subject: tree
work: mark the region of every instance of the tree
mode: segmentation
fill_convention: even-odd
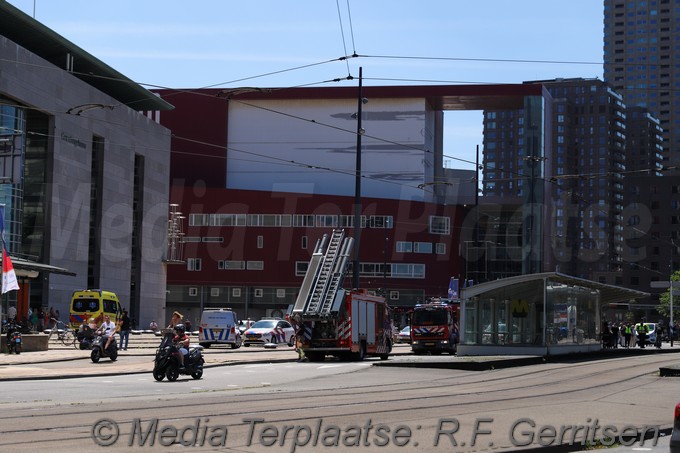
[[[669,318],[670,316],[670,289],[660,295],[657,311],[663,316]],[[680,288],[674,288],[673,293],[673,315],[674,321],[680,321]],[[670,279],[674,282],[680,281],[680,270],[674,272]]]

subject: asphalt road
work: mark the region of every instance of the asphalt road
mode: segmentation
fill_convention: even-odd
[[[680,396],[680,378],[660,378],[658,368],[678,363],[677,354],[652,354],[576,362],[549,363],[484,371],[406,367],[369,366],[373,362],[277,363],[241,364],[207,369],[202,380],[182,378],[177,382],[155,382],[150,373],[121,376],[98,376],[65,380],[3,381],[3,410],[0,416],[0,451],[106,451],[159,451],[190,447],[191,451],[289,452],[348,451],[459,452],[524,450],[560,443],[572,443],[580,451],[582,435],[600,437],[605,429],[616,440],[628,431],[648,426],[662,431],[670,429],[673,409]]]

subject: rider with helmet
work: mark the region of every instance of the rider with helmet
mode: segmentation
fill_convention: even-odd
[[[180,364],[180,368],[184,368],[184,356],[188,355],[188,350],[190,342],[190,338],[186,333],[186,326],[182,323],[181,323],[174,326],[174,330],[175,334],[173,338],[173,342],[179,349],[180,353],[179,358]]]

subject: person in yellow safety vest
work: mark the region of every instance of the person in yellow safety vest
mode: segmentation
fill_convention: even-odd
[[[625,348],[629,348],[631,342],[632,334],[633,329],[630,322],[628,322],[624,327],[623,325],[624,343]]]
[[[646,343],[647,339],[647,335],[649,331],[649,330],[648,326],[644,323],[645,319],[643,318],[636,326],[636,330],[638,335],[640,347],[645,348]]]

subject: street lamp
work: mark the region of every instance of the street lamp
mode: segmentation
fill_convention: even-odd
[[[365,131],[362,127],[362,105],[368,102],[362,95],[362,66],[359,71],[358,98],[358,108],[356,114],[357,123],[356,144],[355,184],[354,217],[354,245],[353,274],[352,285],[354,289],[359,289],[360,261],[361,218],[361,139]]]

